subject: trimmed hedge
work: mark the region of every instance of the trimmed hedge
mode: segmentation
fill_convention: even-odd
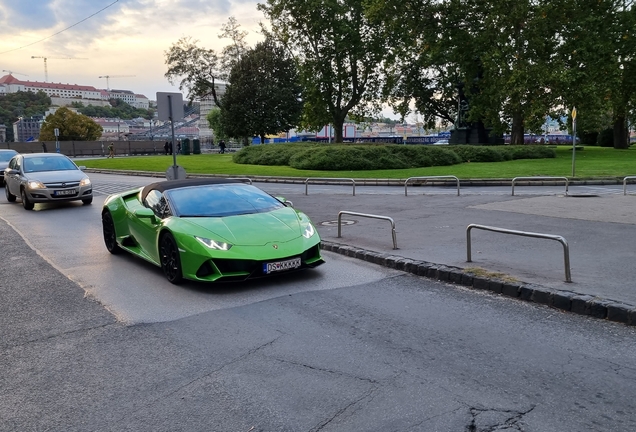
[[[240,164],[265,165],[281,165],[304,170],[326,170],[333,171],[356,170],[401,169],[435,166],[448,166],[465,162],[496,162],[515,159],[548,158],[557,156],[554,150],[543,146],[470,146],[466,145],[456,146],[403,145],[349,144],[286,143],[284,144],[268,144],[245,147],[233,155],[233,162]]]

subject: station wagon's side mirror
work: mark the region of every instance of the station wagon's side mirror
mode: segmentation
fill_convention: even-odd
[[[5,174],[11,175],[15,175],[19,174],[19,171],[15,169],[9,169],[5,171]]]

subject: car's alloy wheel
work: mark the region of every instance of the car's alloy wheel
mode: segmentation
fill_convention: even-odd
[[[16,200],[16,196],[10,193],[8,185],[7,185],[5,181],[5,194],[8,202],[15,202]]]
[[[21,192],[21,196],[22,202],[24,209],[28,210],[32,210],[34,207],[34,203],[30,202],[26,194],[26,193],[25,189],[22,189]]]
[[[183,279],[179,252],[177,244],[173,236],[169,232],[161,237],[160,244],[160,252],[161,266],[166,277],[172,284],[179,284]]]
[[[116,240],[116,232],[113,219],[111,213],[107,210],[102,213],[102,218],[103,236],[105,245],[108,251],[112,254],[117,254],[122,251]]]

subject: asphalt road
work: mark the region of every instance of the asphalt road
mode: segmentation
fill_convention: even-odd
[[[3,258],[0,265],[0,431],[35,430],[68,431],[448,431],[635,431],[636,329],[555,310],[392,271],[326,252],[327,263],[319,269],[237,288],[193,285],[178,288],[164,282],[159,270],[140,261],[110,256],[100,243],[99,198],[90,206],[71,204],[39,208],[32,213],[0,199],[0,236],[3,240]],[[108,189],[145,179],[111,179]]]

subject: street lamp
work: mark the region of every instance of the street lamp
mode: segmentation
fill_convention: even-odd
[[[23,118],[24,117],[20,116],[18,118],[19,121],[17,131],[18,131],[18,135],[15,139],[15,142],[21,142],[21,139],[23,135],[22,128],[22,122]]]

